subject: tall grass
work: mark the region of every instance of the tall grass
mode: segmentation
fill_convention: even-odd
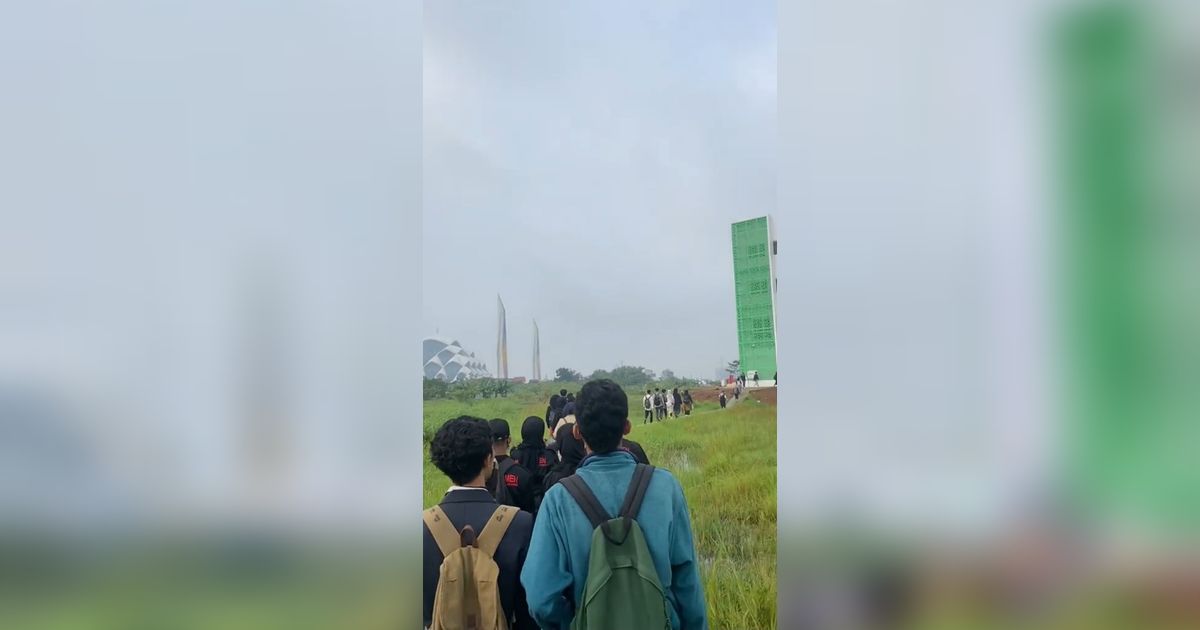
[[[730,630],[776,628],[776,407],[747,400],[724,412],[707,403],[699,405],[692,416],[645,425],[641,424],[640,394],[632,393],[630,409],[634,427],[630,437],[641,444],[654,465],[671,471],[682,485],[688,502],[709,612],[710,628]],[[516,396],[508,399],[467,401],[426,401],[425,428],[429,433],[447,419],[460,415],[508,419],[515,435],[525,416],[544,414],[546,401]],[[424,498],[426,506],[438,503],[450,482],[425,457]]]

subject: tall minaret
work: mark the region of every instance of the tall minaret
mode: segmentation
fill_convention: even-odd
[[[498,330],[497,353],[497,377],[503,379],[508,379],[507,345],[506,328],[506,319],[505,308],[499,295],[497,295],[498,305]]]
[[[540,348],[538,325],[537,327],[536,318],[533,321],[533,359],[531,380],[541,381]]]
[[[289,425],[288,388],[294,376],[285,351],[289,342],[288,297],[278,272],[271,267],[250,267],[243,305],[241,339],[237,349],[241,354],[237,357],[239,413],[236,417],[240,451],[237,455],[243,468],[239,487],[245,494],[240,498],[248,502],[247,508],[276,517],[284,507],[285,486],[292,473],[294,439]]]

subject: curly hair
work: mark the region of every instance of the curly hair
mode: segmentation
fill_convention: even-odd
[[[620,445],[628,417],[628,397],[621,387],[608,378],[587,382],[580,391],[576,404],[576,416],[579,429],[584,439],[594,453],[607,453],[616,450]]]
[[[460,485],[470,482],[480,474],[487,456],[492,454],[492,433],[487,421],[473,416],[462,416],[447,421],[439,428],[430,444],[430,452],[432,463],[456,484]]]

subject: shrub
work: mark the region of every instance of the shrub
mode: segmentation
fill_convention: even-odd
[[[429,400],[447,398],[449,393],[450,385],[444,381],[439,379],[423,378],[423,400]]]

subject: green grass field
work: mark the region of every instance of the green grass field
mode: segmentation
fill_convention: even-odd
[[[742,630],[776,628],[776,406],[749,400],[723,412],[711,403],[699,403],[692,416],[644,426],[636,417],[630,438],[641,443],[653,465],[670,470],[682,484],[690,509],[708,605],[710,626],[715,629]],[[545,414],[545,398],[532,392],[505,398],[462,402],[446,400],[425,401],[424,423],[427,436],[447,419],[461,415],[508,419],[515,436],[524,417]],[[426,451],[424,475],[424,502],[426,506],[437,504],[450,483],[430,462]],[[631,396],[631,415],[641,416],[640,395]]]

